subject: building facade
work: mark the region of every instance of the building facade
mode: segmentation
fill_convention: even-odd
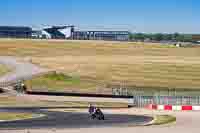
[[[129,34],[131,34],[127,31],[75,31],[73,35],[73,39],[78,40],[100,40],[115,41],[128,41],[129,39]]]
[[[47,36],[48,40],[49,38],[54,39],[72,39],[73,34],[74,30],[74,26],[54,26],[47,28],[43,29],[42,33]]]
[[[10,26],[0,26],[0,38],[31,38],[32,34],[32,28],[28,27],[24,27]]]
[[[17,26],[0,26],[0,38],[24,38],[43,39],[65,39],[84,40],[97,40],[116,41],[128,41],[129,39],[129,34],[131,34],[127,31],[104,31],[99,30],[87,31],[75,30],[74,26],[53,26],[46,28],[41,29],[43,30],[33,30],[33,29],[29,27]]]

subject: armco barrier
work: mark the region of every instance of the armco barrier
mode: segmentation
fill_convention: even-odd
[[[126,99],[130,99],[133,97],[129,96],[119,96],[104,94],[95,94],[79,93],[75,93],[59,92],[41,92],[27,91],[26,93],[30,95],[36,95],[40,96],[38,95],[46,96],[44,95],[49,96],[66,96],[81,97],[89,97],[104,98],[119,98]]]
[[[179,106],[175,105],[155,105],[151,104],[145,107],[148,109],[153,110],[164,110],[168,111],[166,110],[171,111],[200,111],[200,106],[198,106],[184,105],[180,106],[182,105]]]

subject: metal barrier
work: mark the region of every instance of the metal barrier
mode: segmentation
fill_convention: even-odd
[[[169,90],[150,90],[134,89],[118,88],[114,88],[112,89],[113,95],[124,96],[133,96],[133,104],[139,107],[143,107],[149,105],[149,104],[164,105],[200,105],[200,91],[198,90],[177,90],[173,89]]]
[[[99,89],[89,90],[92,92],[85,92],[83,93],[94,94],[108,94],[118,96],[130,96],[134,98],[130,101],[132,101],[134,105],[139,106],[137,107],[142,107],[146,106],[150,104],[169,105],[200,105],[200,91],[196,90],[189,90],[191,89],[185,90],[178,90],[174,89],[162,90],[157,89],[153,90],[151,89],[133,88],[134,89],[126,88],[116,88],[110,89],[108,92],[108,89],[103,90],[101,86]],[[3,88],[15,85],[16,84],[20,81],[24,81],[39,77],[43,75],[46,75],[51,73],[55,73],[55,71],[48,71],[44,72],[31,75],[26,75],[22,77],[18,77],[12,80],[8,81],[4,81],[0,82],[0,88]],[[75,90],[71,90],[71,91],[73,94]],[[79,92],[77,93],[81,93],[83,92]]]

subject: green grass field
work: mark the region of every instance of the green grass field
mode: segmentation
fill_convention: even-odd
[[[90,41],[72,41],[50,40],[23,40],[1,39],[0,42],[0,55],[4,55],[15,56],[23,58],[26,57],[31,57],[34,63],[44,67],[50,68],[62,72],[70,77],[64,82],[60,82],[50,78],[42,77],[41,81],[37,80],[35,84],[43,84],[49,86],[53,86],[54,89],[65,88],[81,89],[90,88],[92,89],[97,88],[103,88],[108,84],[124,84],[128,86],[137,86],[177,88],[200,89],[200,47],[190,48],[177,48],[173,46],[166,46],[158,44],[131,43],[123,42]]]

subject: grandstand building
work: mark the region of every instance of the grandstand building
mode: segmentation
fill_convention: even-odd
[[[101,30],[87,31],[75,30],[75,27],[73,26],[51,26],[53,27],[45,28],[41,31],[43,37],[41,38],[54,39],[65,39],[82,40],[102,40],[119,41],[128,41],[129,39],[129,31],[105,31]]]
[[[74,26],[51,26],[53,27],[46,28],[42,30],[42,35],[49,39],[71,39],[73,38]]]
[[[0,38],[31,38],[32,32],[32,28],[28,27],[12,26],[0,26]]]
[[[129,39],[129,31],[115,31],[97,30],[83,31],[79,30],[75,30],[75,27],[73,26],[53,26],[41,29],[42,30],[33,30],[33,29],[29,27],[17,26],[0,26],[0,38],[24,38],[43,39],[64,39],[83,40],[98,40],[117,41],[128,41]]]
[[[73,39],[78,40],[100,40],[115,41],[128,41],[129,39],[129,33],[130,35],[129,31],[74,31],[73,38]]]

